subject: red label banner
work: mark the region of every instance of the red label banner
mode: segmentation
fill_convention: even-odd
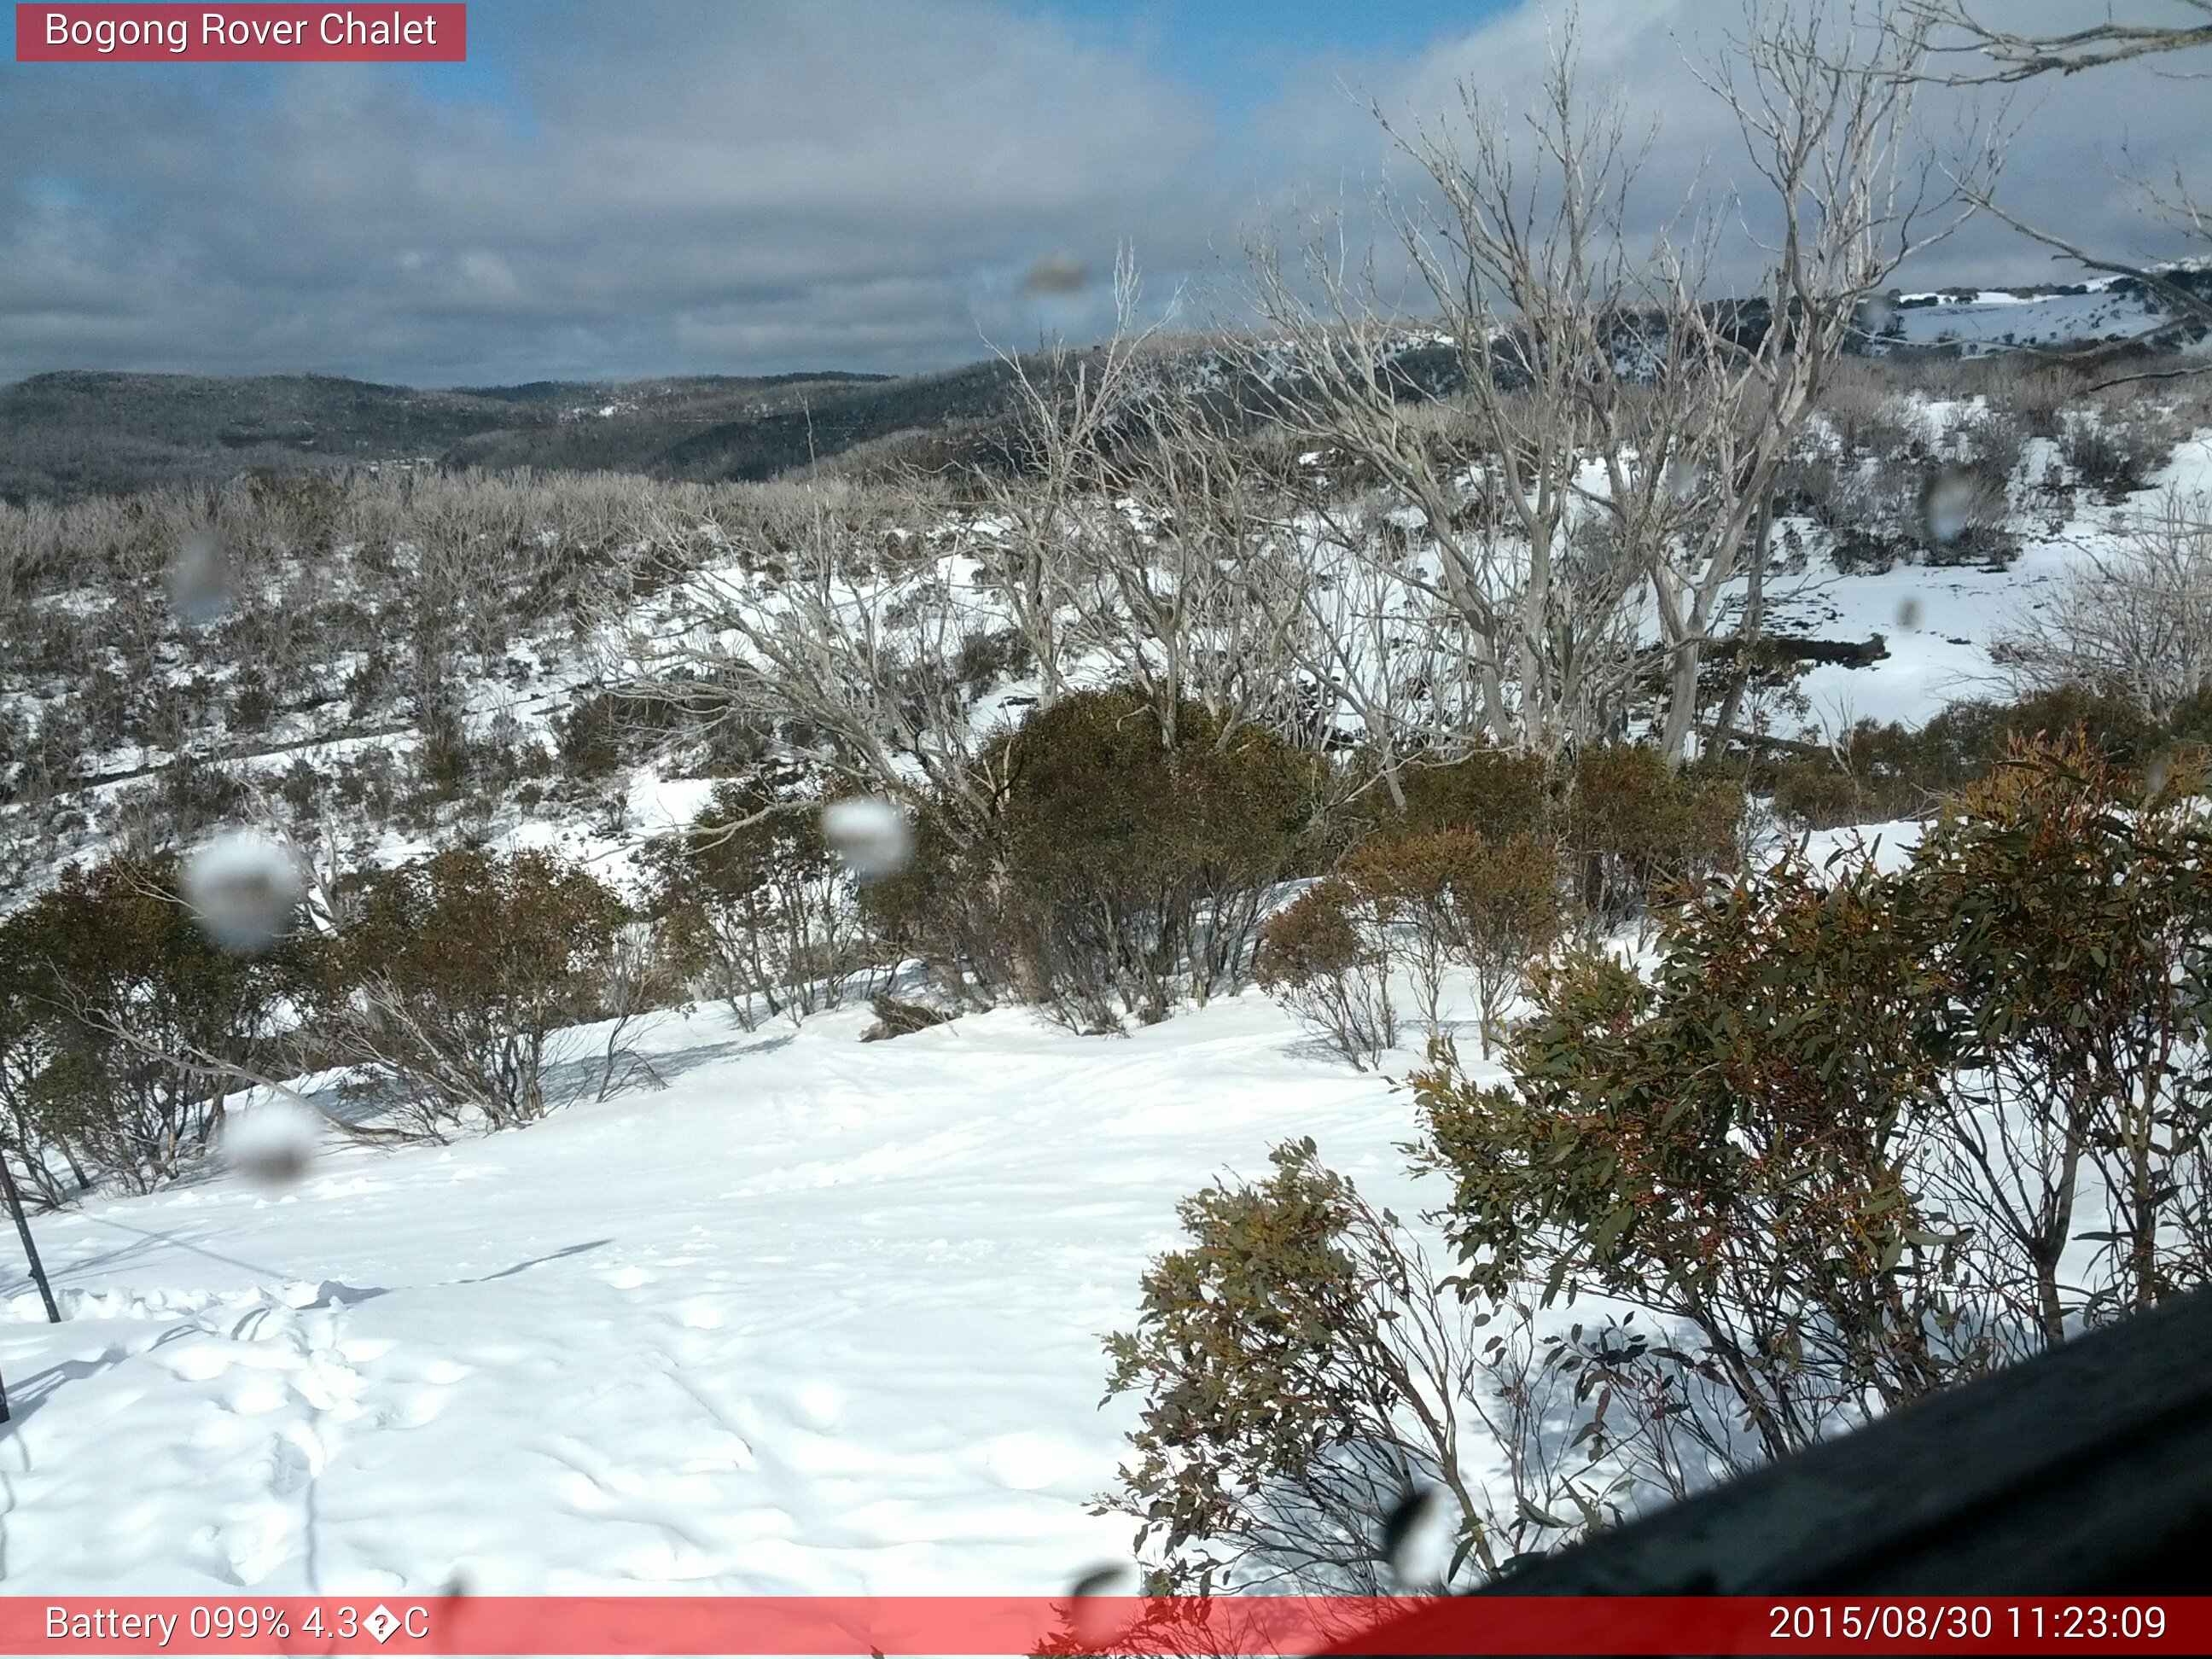
[[[147,63],[463,62],[466,57],[466,6],[462,3],[219,3],[214,4],[18,3],[15,8],[15,54],[17,62]]]
[[[2062,1598],[1317,1598],[723,1597],[416,1597],[386,1595],[307,1597],[0,1597],[0,1654],[235,1654],[977,1656],[1076,1655],[1494,1655],[2212,1653],[2212,1597]]]

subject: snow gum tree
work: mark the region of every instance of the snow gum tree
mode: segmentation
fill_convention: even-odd
[[[1417,172],[1414,192],[1380,203],[1427,315],[1415,317],[1389,296],[1376,264],[1328,239],[1291,264],[1267,250],[1256,261],[1258,304],[1270,328],[1249,345],[1253,373],[1274,388],[1268,412],[1290,433],[1358,463],[1419,520],[1419,557],[1389,559],[1394,581],[1425,596],[1457,660],[1451,690],[1468,735],[1545,754],[1620,731],[1636,687],[1640,617],[1656,621],[1665,678],[1656,737],[1670,758],[1686,754],[1698,726],[1700,665],[1723,629],[1732,583],[1751,578],[1741,632],[1755,634],[1776,484],[1829,372],[1860,326],[1861,307],[1905,258],[1953,229],[1990,164],[1987,151],[1954,159],[1944,174],[1914,131],[1916,33],[1786,16],[1764,13],[1708,87],[1735,114],[1761,189],[1719,216],[1642,233],[1641,154],[1616,108],[1592,107],[1578,85],[1571,40],[1559,55],[1525,126],[1468,92],[1459,123],[1393,135]],[[1741,211],[1765,270],[1755,298],[1718,301],[1723,219]],[[1429,410],[1438,356],[1449,362],[1441,414]],[[1383,558],[1390,549],[1361,537],[1347,546]]]

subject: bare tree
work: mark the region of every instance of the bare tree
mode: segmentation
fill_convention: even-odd
[[[601,997],[607,1030],[595,1100],[605,1100],[616,1085],[634,1073],[642,1073],[652,1087],[665,1087],[665,1080],[635,1045],[643,1020],[680,1000],[682,976],[661,924],[649,918],[626,921],[615,930],[602,979]]]
[[[629,665],[638,684],[685,701],[707,720],[746,723],[811,745],[814,759],[851,786],[944,815],[948,833],[966,836],[988,817],[993,791],[969,763],[976,747],[969,693],[955,669],[962,649],[992,616],[980,595],[955,589],[929,524],[891,525],[871,544],[823,498],[782,516],[775,549],[711,519],[690,522],[662,516],[652,526],[652,541],[671,587],[659,614],[629,633]]]
[[[1434,319],[1419,331],[1380,295],[1373,267],[1321,247],[1294,274],[1265,250],[1257,262],[1261,306],[1277,338],[1254,345],[1255,369],[1284,382],[1279,416],[1293,432],[1345,450],[1417,514],[1435,571],[1408,575],[1445,610],[1463,640],[1477,728],[1491,740],[1547,753],[1619,723],[1635,648],[1627,611],[1650,596],[1668,671],[1658,736],[1670,756],[1684,752],[1695,725],[1701,665],[1741,576],[1763,574],[1773,489],[1829,368],[1852,338],[1862,304],[1903,260],[1955,228],[1990,162],[1985,149],[1938,169],[1913,132],[1912,36],[1777,16],[1753,19],[1737,66],[1716,70],[1707,85],[1735,111],[1766,191],[1745,213],[1765,230],[1763,292],[1747,303],[1711,301],[1720,252],[1718,221],[1675,224],[1638,243],[1634,203],[1641,160],[1616,107],[1589,113],[1577,88],[1572,39],[1559,52],[1522,139],[1468,90],[1461,133],[1395,135],[1435,200],[1388,208]],[[1449,348],[1456,367],[1449,421],[1424,411],[1412,354],[1430,345]]]
[[[2212,45],[2212,0],[2166,0],[2168,10],[2193,15],[2201,21],[2127,21],[2108,13],[2102,21],[2075,30],[2040,34],[1999,27],[1984,21],[1965,0],[1907,0],[1905,13],[1918,25],[1955,32],[1955,37],[1940,41],[1937,50],[1948,55],[1971,54],[1984,59],[1983,65],[1950,72],[1945,78],[1960,83],[2015,82],[2052,73],[2070,75],[2100,66]]]
[[[2116,551],[2088,554],[2039,609],[2025,611],[1992,644],[1992,656],[2019,691],[2045,690],[2071,682],[2117,690],[2154,718],[2166,718],[2180,703],[2212,684],[2212,502],[2169,489],[2153,511],[2137,517]]]
[[[1256,465],[1242,436],[1188,387],[1161,379],[1125,411],[1124,452],[1106,464],[1085,520],[1091,549],[1076,594],[1079,636],[1119,679],[1142,691],[1169,747],[1176,746],[1182,707],[1194,704],[1211,716],[1223,744],[1249,724],[1296,728],[1291,640],[1309,573],[1282,532],[1282,493]]]
[[[1108,338],[1094,350],[1078,352],[1058,340],[1035,358],[1000,352],[1016,392],[1015,471],[982,472],[988,519],[974,550],[1028,648],[1046,702],[1058,697],[1065,688],[1066,630],[1080,580],[1078,556],[1104,487],[1107,453],[1142,373],[1141,354],[1158,330],[1139,323],[1141,287],[1132,253],[1125,246],[1117,256],[1114,284],[1115,324]]]
[[[1291,664],[1310,702],[1303,722],[1317,746],[1329,747],[1356,732],[1395,808],[1404,808],[1404,769],[1415,754],[1449,755],[1465,732],[1479,729],[1465,640],[1421,579],[1417,552],[1388,496],[1374,491],[1334,493],[1323,484],[1279,533],[1304,556],[1304,570],[1294,591],[1299,611],[1286,643]]]
[[[1723,313],[1701,307],[1684,319],[1705,322],[1705,347],[1735,384],[1705,465],[1710,500],[1675,560],[1658,563],[1654,597],[1672,662],[1662,743],[1679,755],[1695,723],[1699,665],[1730,583],[1748,569],[1755,598],[1765,563],[1775,486],[1830,372],[1863,326],[1863,307],[1902,264],[1959,228],[1996,176],[2002,136],[1993,125],[1954,155],[1938,155],[1917,124],[1917,71],[1928,51],[1924,27],[1875,27],[1856,11],[1833,20],[1815,9],[1794,16],[1781,9],[1749,13],[1747,34],[1705,81],[1733,111],[1765,191],[1747,208],[1754,223],[1765,220],[1764,327],[1748,342],[1713,325]]]
[[[1537,161],[1524,164],[1508,126],[1463,91],[1466,142],[1426,131],[1397,137],[1441,204],[1384,203],[1435,318],[1419,331],[1382,294],[1372,255],[1355,264],[1342,239],[1310,247],[1297,270],[1267,248],[1255,257],[1259,304],[1274,337],[1253,342],[1249,373],[1279,389],[1272,408],[1288,432],[1370,473],[1416,517],[1423,558],[1393,560],[1393,580],[1421,594],[1449,621],[1459,646],[1472,732],[1494,743],[1553,753],[1592,725],[1588,685],[1614,678],[1600,642],[1618,644],[1615,614],[1637,580],[1601,561],[1575,561],[1569,544],[1592,499],[1582,474],[1602,403],[1631,370],[1621,361],[1622,331],[1648,298],[1622,233],[1637,165],[1616,111],[1589,119],[1577,101],[1571,45],[1555,61],[1529,131]],[[1441,417],[1413,367],[1416,352],[1436,346],[1450,353],[1454,397]]]

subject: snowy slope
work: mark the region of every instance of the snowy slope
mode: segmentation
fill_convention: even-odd
[[[1409,1099],[1325,1052],[1256,992],[1120,1039],[1078,1038],[1014,1009],[864,1047],[860,1011],[747,1035],[715,1014],[665,1020],[646,1042],[669,1086],[563,1109],[530,1130],[402,1152],[335,1149],[301,1190],[273,1197],[221,1175],[147,1200],[101,1200],[36,1223],[70,1318],[50,1328],[22,1279],[0,1277],[0,1363],[17,1419],[0,1433],[0,1583],[11,1592],[325,1592],[678,1589],[767,1592],[1054,1591],[1128,1541],[1129,1522],[1086,1515],[1085,1500],[1111,1484],[1130,1407],[1099,1408],[1102,1333],[1129,1323],[1144,1262],[1176,1240],[1175,1201],[1224,1169],[1257,1176],[1277,1141],[1311,1133],[1327,1160],[1406,1214],[1436,1199],[1409,1182],[1395,1146],[1414,1129]],[[2064,524],[2033,528],[2008,571],[1916,565],[1839,577],[1817,550],[1798,592],[1769,596],[1777,631],[1852,640],[1883,633],[1891,655],[1869,668],[1819,667],[1804,682],[1815,724],[1832,732],[1858,716],[1923,721],[1949,699],[1990,690],[1988,641],[2153,498],[2119,509],[2085,501]],[[632,775],[623,829],[549,814],[502,825],[504,845],[556,844],[618,877],[637,838],[688,819],[709,783]],[[2212,494],[2212,437],[2183,445],[2155,487]],[[1899,857],[1911,828],[1886,827],[1884,858]]]
[[[1226,1167],[1263,1174],[1267,1147],[1299,1133],[1386,1200],[1410,1197],[1394,1145],[1413,1129],[1409,1099],[1327,1058],[1256,992],[1121,1039],[1077,1038],[1016,1010],[866,1046],[857,1011],[749,1036],[713,1016],[666,1023],[649,1041],[670,1086],[565,1109],[531,1129],[434,1149],[334,1152],[301,1188],[272,1198],[225,1176],[149,1199],[98,1202],[37,1223],[70,1318],[50,1328],[20,1274],[0,1322],[0,1361],[17,1420],[0,1435],[0,1568],[9,1592],[431,1591],[459,1578],[472,1591],[1053,1592],[1129,1541],[1129,1522],[1087,1516],[1083,1501],[1110,1483],[1129,1412],[1097,1409],[1104,1372],[1097,1334],[1130,1320],[1141,1264],[1175,1237],[1174,1201]]]
[[[2167,310],[2140,292],[2108,276],[2073,285],[2076,292],[1997,289],[1905,295],[1887,316],[1894,319],[1899,342],[1913,346],[1956,346],[1970,353],[2016,348],[2045,347],[2129,339],[2141,336],[2167,320]]]
[[[2154,513],[2166,492],[2212,501],[2212,434],[2201,434],[2178,446],[2171,461],[2122,507],[2084,503],[2066,523],[2039,530],[2021,520],[2021,551],[2007,569],[1903,562],[1887,571],[1838,574],[1820,558],[1808,578],[1780,581],[1780,597],[1770,596],[1769,625],[1775,633],[1857,641],[1881,633],[1889,656],[1866,668],[1824,664],[1809,670],[1802,684],[1815,727],[1826,737],[1845,731],[1858,718],[1921,725],[1951,702],[1978,697],[2002,698],[2008,694],[1990,660],[1988,646],[2027,612],[2053,602],[2069,574],[2119,547],[2133,522]]]

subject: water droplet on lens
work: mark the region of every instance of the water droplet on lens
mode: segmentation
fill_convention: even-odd
[[[315,1112],[295,1102],[280,1099],[252,1108],[226,1121],[219,1148],[225,1163],[250,1182],[275,1189],[288,1188],[304,1178],[310,1170],[320,1144],[325,1124]]]
[[[1897,615],[1897,625],[1903,631],[1913,631],[1918,628],[1922,614],[1921,603],[1917,596],[1908,595],[1900,602]]]
[[[1052,253],[1037,259],[1030,267],[1024,278],[1024,292],[1032,295],[1066,296],[1080,293],[1091,284],[1091,274],[1079,260],[1066,253]]]
[[[1091,1652],[1109,1648],[1125,1635],[1132,1620],[1127,1608],[1113,1604],[1137,1595],[1139,1586],[1135,1566],[1127,1562],[1108,1562],[1079,1574],[1070,1591],[1071,1603],[1067,1613],[1071,1634],[1079,1647]]]
[[[1449,1571],[1455,1535],[1442,1492],[1432,1486],[1410,1492],[1385,1521],[1382,1540],[1385,1560],[1401,1588],[1413,1592],[1431,1591],[1442,1585]]]
[[[825,841],[854,874],[867,879],[888,875],[902,867],[912,852],[912,830],[904,814],[890,802],[874,797],[854,797],[830,803],[822,814],[822,830]]]
[[[266,950],[289,931],[306,892],[301,862],[289,847],[257,831],[226,831],[201,844],[185,860],[181,876],[184,896],[204,931],[222,948],[248,953]]]
[[[188,534],[179,544],[167,573],[171,605],[183,622],[196,627],[210,625],[228,614],[234,602],[233,580],[228,561],[212,532],[202,531]]]
[[[1947,469],[1930,475],[1922,488],[1919,505],[1923,526],[1927,538],[1931,543],[1946,544],[1957,540],[1971,525],[1977,505],[1978,486],[1972,476],[1956,470]]]

